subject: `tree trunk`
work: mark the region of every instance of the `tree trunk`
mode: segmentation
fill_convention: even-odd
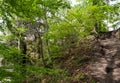
[[[43,47],[43,43],[41,37],[41,35],[39,35],[38,44],[38,49],[39,59],[41,55],[42,61],[44,66],[46,66],[46,64],[44,58]]]
[[[22,57],[22,64],[25,65],[26,65],[27,61],[25,60],[27,60],[26,55],[27,50],[27,46],[25,41],[21,39],[20,42],[20,49],[23,56]]]

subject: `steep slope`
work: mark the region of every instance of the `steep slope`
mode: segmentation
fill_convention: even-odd
[[[98,39],[93,40],[89,37],[82,40],[77,47],[71,48],[68,51],[66,55],[62,60],[62,68],[67,69],[67,70],[70,74],[71,75],[71,79],[68,80],[72,80],[68,82],[71,83],[105,83],[120,83],[120,38],[120,29],[117,30],[103,33],[100,34],[99,38],[98,36]]]
[[[94,54],[96,56],[100,56],[96,58],[94,62],[90,63],[92,64],[88,66],[90,67],[88,67],[90,72],[87,73],[87,75],[89,75],[97,81],[97,82],[102,83],[120,83],[120,40],[118,36],[120,35],[120,29],[115,32],[112,33],[114,34],[111,34],[109,38],[107,38],[99,39],[97,43],[99,45],[95,45],[98,46],[93,49],[95,49]],[[97,50],[99,47],[100,51]],[[115,34],[117,33],[118,35]]]

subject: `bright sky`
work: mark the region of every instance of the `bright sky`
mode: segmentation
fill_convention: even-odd
[[[76,0],[71,0],[72,4],[73,7],[76,3],[77,4]]]

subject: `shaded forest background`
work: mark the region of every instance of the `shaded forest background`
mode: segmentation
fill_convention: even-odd
[[[96,57],[93,53],[93,48],[96,44],[95,41],[103,34],[108,32],[111,28],[113,31],[118,29],[120,25],[120,2],[116,2],[115,4],[110,4],[111,0],[77,0],[78,4],[71,6],[73,4],[68,0],[0,0],[0,57],[0,79],[2,83],[59,83],[95,83],[95,81],[88,76],[84,75],[88,68],[86,68],[93,59],[91,58]]]

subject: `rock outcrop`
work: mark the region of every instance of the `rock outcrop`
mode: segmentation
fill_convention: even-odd
[[[89,75],[97,81],[97,83],[120,83],[120,28],[117,30],[112,32],[112,34],[110,34],[109,33],[109,37],[105,35],[108,35],[107,33],[106,32],[103,36],[104,36],[104,38],[102,37],[102,39],[98,39],[96,46],[94,48],[94,56],[98,56],[92,63],[89,67],[90,72],[89,72],[88,76]]]

